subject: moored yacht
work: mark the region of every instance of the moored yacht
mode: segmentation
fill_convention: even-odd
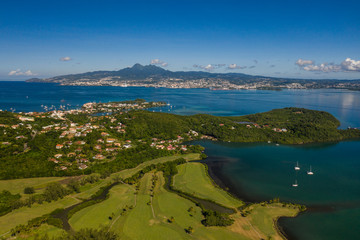
[[[301,169],[300,168],[298,162],[297,162],[296,166],[293,168],[297,171]]]
[[[296,179],[294,184],[291,185],[294,187],[298,187],[298,184]]]
[[[311,164],[310,166],[310,170],[306,173],[309,175],[313,175],[314,173],[312,171]]]

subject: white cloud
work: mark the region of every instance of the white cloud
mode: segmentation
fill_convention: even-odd
[[[360,61],[357,61],[350,58],[346,58],[344,61],[339,64],[329,63],[315,64],[315,62],[310,60],[303,60],[301,59],[297,60],[295,64],[299,66],[302,70],[308,71],[321,72],[360,72]]]
[[[297,60],[295,64],[299,66],[309,65],[314,63],[314,61],[310,60],[304,60],[300,58],[300,59]]]
[[[346,58],[341,64],[343,70],[344,69],[346,71],[358,71],[359,73],[360,69],[360,60],[358,61],[354,60],[350,58]]]
[[[8,73],[9,76],[35,76],[38,75],[34,73],[30,70],[29,70],[22,72],[21,69],[16,69],[18,70],[13,70]]]
[[[73,59],[71,57],[67,56],[66,57],[62,57],[58,60],[63,61],[70,61]]]
[[[244,69],[248,67],[245,66],[240,66],[236,64],[229,64],[227,68],[230,69]]]
[[[161,59],[152,59],[150,64],[155,65],[159,65],[163,67],[169,66],[168,65],[168,63],[160,60]]]
[[[303,70],[308,71],[312,71],[329,72],[337,72],[341,71],[341,66],[333,64],[323,63],[324,64],[316,65],[308,65],[303,67]]]
[[[196,68],[208,71],[212,71],[212,70],[221,68],[227,65],[225,64],[209,64],[205,66],[202,65],[194,64],[193,67]]]

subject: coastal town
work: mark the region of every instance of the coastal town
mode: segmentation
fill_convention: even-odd
[[[360,90],[360,80],[311,79],[282,78],[262,76],[255,76],[238,73],[218,73],[195,71],[186,72],[182,71],[177,72],[166,70],[160,67],[152,65],[147,65],[135,64],[134,66],[122,69],[118,71],[106,71],[90,72],[79,74],[65,75],[42,79],[36,78],[28,79],[27,82],[32,82],[55,83],[65,86],[105,86],[128,87],[143,87],[166,88],[182,88],[186,89],[197,88],[205,88],[213,90],[237,90],[248,89],[271,90],[294,89],[339,89]]]
[[[321,88],[338,89],[360,89],[360,82],[346,82],[348,81],[328,83],[326,84],[320,81],[302,81],[298,82],[294,80],[294,82],[278,82],[268,78],[263,78],[260,80],[255,81],[234,83],[234,81],[218,78],[206,78],[193,80],[189,80],[170,78],[155,81],[151,78],[143,80],[130,81],[128,80],[122,80],[119,78],[105,78],[96,80],[84,79],[80,79],[76,81],[61,81],[60,85],[69,86],[105,86],[128,87],[143,87],[166,88],[182,88],[186,89],[197,88],[207,88],[211,90],[269,90],[294,89],[317,89]]]
[[[37,136],[51,134],[57,135],[51,154],[48,158],[48,161],[53,162],[56,170],[64,171],[70,169],[74,169],[84,170],[93,165],[114,160],[119,151],[125,150],[140,145],[146,144],[154,148],[162,150],[180,152],[184,153],[188,151],[188,145],[181,144],[185,139],[190,141],[193,134],[187,134],[183,137],[178,135],[175,139],[164,139],[152,138],[151,141],[139,140],[131,140],[126,137],[126,125],[120,120],[131,121],[131,118],[124,117],[128,111],[135,110],[141,110],[167,105],[163,102],[147,102],[141,98],[133,101],[129,101],[102,103],[89,102],[84,104],[80,109],[62,110],[57,110],[46,112],[40,112],[18,113],[11,114],[16,124],[0,124],[1,149],[5,151],[12,149],[11,155],[15,155],[27,152],[31,150],[28,142]],[[83,116],[86,114],[84,121],[76,122],[70,118],[77,116]],[[95,116],[96,114],[106,113],[106,115]]]
[[[218,141],[216,136],[198,132],[192,129],[181,132],[173,137],[138,137],[127,133],[128,124],[131,126],[136,116],[129,114],[129,111],[141,111],[145,109],[159,108],[168,105],[164,102],[147,102],[141,98],[133,101],[99,103],[91,102],[83,104],[81,108],[68,110],[56,110],[45,112],[37,112],[19,113],[1,112],[4,120],[6,116],[10,124],[0,124],[0,148],[10,155],[17,155],[29,152],[33,147],[31,142],[39,138],[47,142],[52,147],[46,151],[47,160],[53,163],[55,171],[68,171],[85,170],[94,165],[114,161],[121,151],[145,145],[160,151],[168,151],[173,153],[187,153],[193,151],[193,146],[183,143],[192,140],[198,139]],[[239,127],[249,129],[267,129],[279,133],[286,133],[288,129],[262,125],[252,122],[234,122],[230,125],[220,122],[214,127],[234,130]]]

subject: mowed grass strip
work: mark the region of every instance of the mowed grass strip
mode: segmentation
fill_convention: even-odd
[[[299,211],[297,208],[295,209],[292,207],[282,207],[282,203],[272,203],[274,204],[269,204],[265,206],[258,204],[253,205],[249,208],[253,210],[251,210],[251,214],[249,215],[250,223],[258,228],[261,232],[265,234],[265,236],[270,237],[273,239],[277,239],[281,240],[282,239],[276,230],[274,224],[274,220],[276,220],[282,216],[293,217],[297,215]]]
[[[109,198],[104,201],[94,205],[88,207],[83,209],[76,213],[70,218],[69,223],[75,230],[79,230],[83,228],[98,228],[102,225],[105,226],[109,226],[116,217],[119,216],[125,206],[129,206],[134,205],[134,187],[124,184],[120,184],[113,187],[109,192],[110,195]],[[110,216],[113,219],[109,219]]]
[[[175,160],[181,158],[183,158],[188,161],[199,160],[200,158],[200,154],[196,153],[188,153],[190,154],[176,155],[163,157],[144,162],[144,163],[139,164],[137,167],[129,169],[124,170],[117,173],[112,174],[111,176],[118,176],[124,179],[130,177],[136,173],[138,171],[139,171],[145,167],[150,165],[153,164],[157,164]]]
[[[191,162],[177,166],[179,173],[174,176],[173,183],[174,188],[193,195],[197,197],[214,201],[224,206],[232,208],[236,208],[244,204],[243,202],[233,197],[226,191],[214,185],[214,184],[210,178],[207,174],[205,166],[201,163]]]
[[[217,227],[206,227],[201,224],[202,216],[201,209],[192,202],[177,195],[177,194],[166,191],[163,187],[165,181],[161,172],[154,173],[152,172],[144,175],[141,180],[139,193],[137,196],[137,203],[134,209],[130,211],[127,215],[121,216],[117,222],[113,226],[112,230],[119,234],[121,239],[145,239],[149,240],[188,239],[247,239],[225,228]],[[152,213],[151,205],[148,205],[150,198],[150,194],[151,180],[155,173],[158,178],[154,190],[154,196],[152,200],[152,206],[154,210],[155,218]],[[194,228],[193,234],[187,234],[184,229],[190,226]],[[169,223],[168,219],[172,217],[175,219],[173,223]],[[190,207],[194,211],[188,212]]]
[[[34,204],[31,208],[25,207],[20,208],[13,211],[5,215],[0,217],[0,235],[5,233],[9,231],[16,226],[22,224],[26,224],[30,220],[43,215],[49,213],[58,208],[65,208],[80,202],[79,200],[73,198],[68,196],[60,200],[51,202],[49,203],[45,202],[42,204]]]
[[[0,191],[7,190],[11,192],[12,194],[23,193],[25,187],[34,187],[35,191],[41,188],[45,188],[47,184],[51,182],[60,181],[64,179],[66,179],[66,177],[42,177],[40,178],[32,178],[20,179],[4,180],[0,180]]]
[[[0,235],[5,233],[20,224],[26,224],[30,220],[48,213],[58,208],[66,208],[81,201],[76,198],[86,199],[98,191],[100,187],[104,186],[108,183],[112,181],[112,178],[108,178],[97,183],[86,185],[82,187],[83,192],[65,197],[65,198],[55,202],[40,204],[34,204],[31,208],[25,207],[16,210],[4,216],[0,217]],[[60,181],[67,178],[65,177],[61,178],[53,177],[35,178],[11,180],[1,180],[0,183],[1,190],[7,189],[14,193],[21,193],[26,186],[33,186],[35,189],[39,187],[44,188],[47,183],[58,181]],[[134,168],[121,171],[121,172],[112,174],[112,176],[118,175],[123,178],[129,177],[146,166],[153,164],[161,163],[169,161],[173,161],[181,157],[182,157],[189,161],[199,159],[200,155],[195,153],[187,154],[182,155],[170,156],[159,158],[145,162]],[[83,223],[79,220],[78,224],[80,227]],[[95,220],[92,224],[97,225]],[[129,194],[133,196],[133,193]],[[122,203],[122,200],[118,201]]]

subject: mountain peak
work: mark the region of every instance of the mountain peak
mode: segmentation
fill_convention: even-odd
[[[133,65],[133,66],[126,69],[118,70],[120,71],[124,71],[124,70],[129,72],[138,73],[143,73],[154,74],[158,74],[168,71],[160,67],[153,65],[142,65],[138,63],[137,63]]]
[[[139,70],[144,68],[144,66],[138,63],[135,64],[130,68],[135,69],[139,69]]]

